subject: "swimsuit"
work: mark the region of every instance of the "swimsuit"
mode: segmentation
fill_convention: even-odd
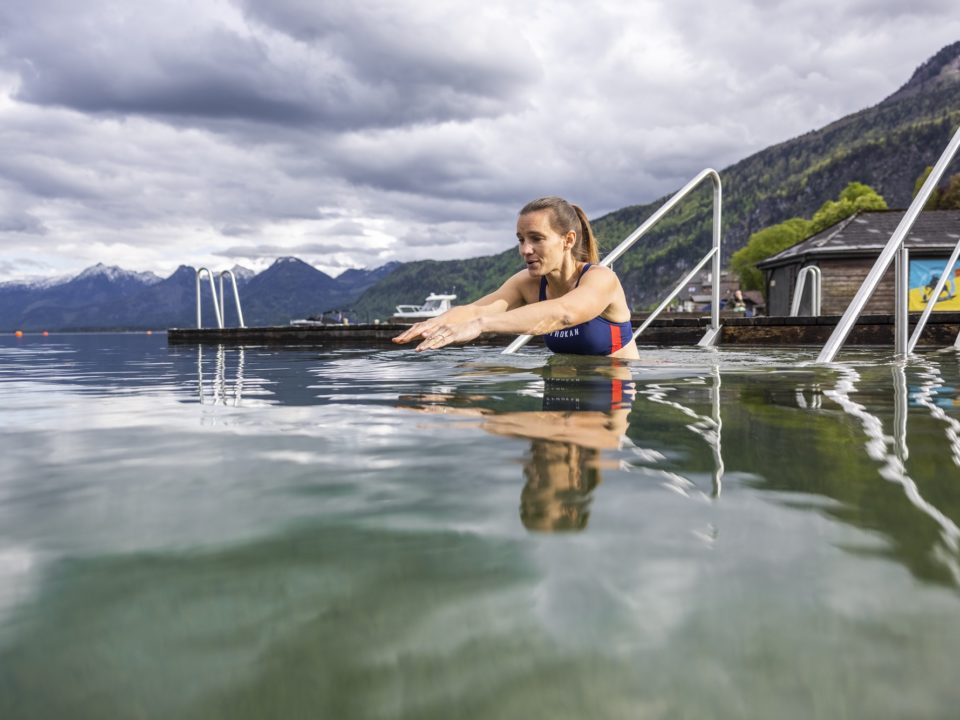
[[[633,329],[630,321],[617,323],[598,316],[581,324],[549,333],[544,336],[545,343],[550,350],[556,353],[562,353],[586,355],[610,355],[632,341]],[[539,301],[546,301],[547,278],[542,276],[539,293]],[[575,287],[579,285],[580,279],[592,264],[586,263],[578,278]]]

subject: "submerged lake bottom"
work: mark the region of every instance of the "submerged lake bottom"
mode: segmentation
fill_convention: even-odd
[[[0,719],[25,718],[953,718],[960,699],[955,661],[960,640],[960,362],[958,350],[926,351],[899,362],[883,350],[847,349],[829,366],[813,365],[817,350],[643,348],[640,361],[576,358],[529,349],[508,357],[486,346],[419,355],[409,350],[168,346],[163,335],[101,335],[0,338]]]

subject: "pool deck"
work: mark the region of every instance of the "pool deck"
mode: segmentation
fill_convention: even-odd
[[[371,346],[394,346],[390,339],[409,326],[396,324],[358,324],[360,325],[281,326],[237,328],[173,328],[168,331],[168,343],[173,344],[278,345],[304,345],[351,344]],[[719,343],[727,345],[804,346],[825,344],[841,316],[815,317],[721,317],[722,330]],[[693,345],[702,337],[710,322],[710,317],[666,315],[654,321],[638,339],[640,345]],[[864,315],[858,321],[847,340],[850,345],[893,345],[893,315]],[[934,313],[929,319],[918,345],[942,347],[952,345],[960,332],[960,313]],[[513,336],[485,336],[478,341],[484,344],[507,345]],[[911,313],[911,326],[919,317],[920,313]]]

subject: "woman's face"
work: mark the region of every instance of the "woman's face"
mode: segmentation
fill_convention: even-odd
[[[517,236],[520,254],[526,263],[530,276],[542,276],[554,271],[561,266],[565,253],[570,252],[576,237],[572,231],[563,236],[554,230],[550,222],[551,210],[541,210],[520,215],[517,224]]]

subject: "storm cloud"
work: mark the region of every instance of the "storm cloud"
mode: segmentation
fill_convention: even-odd
[[[719,4],[638,2],[560,3],[307,2],[303,0],[124,3],[105,0],[7,0],[0,9],[0,281],[28,274],[60,274],[100,262],[165,274],[181,263],[267,266],[277,255],[297,255],[327,271],[400,259],[470,257],[512,247],[515,212],[528,198],[548,194],[567,195],[595,215],[669,193],[706,165],[719,167],[878,101],[901,86],[918,64],[960,36],[960,20],[951,2],[833,1],[737,2]]]

